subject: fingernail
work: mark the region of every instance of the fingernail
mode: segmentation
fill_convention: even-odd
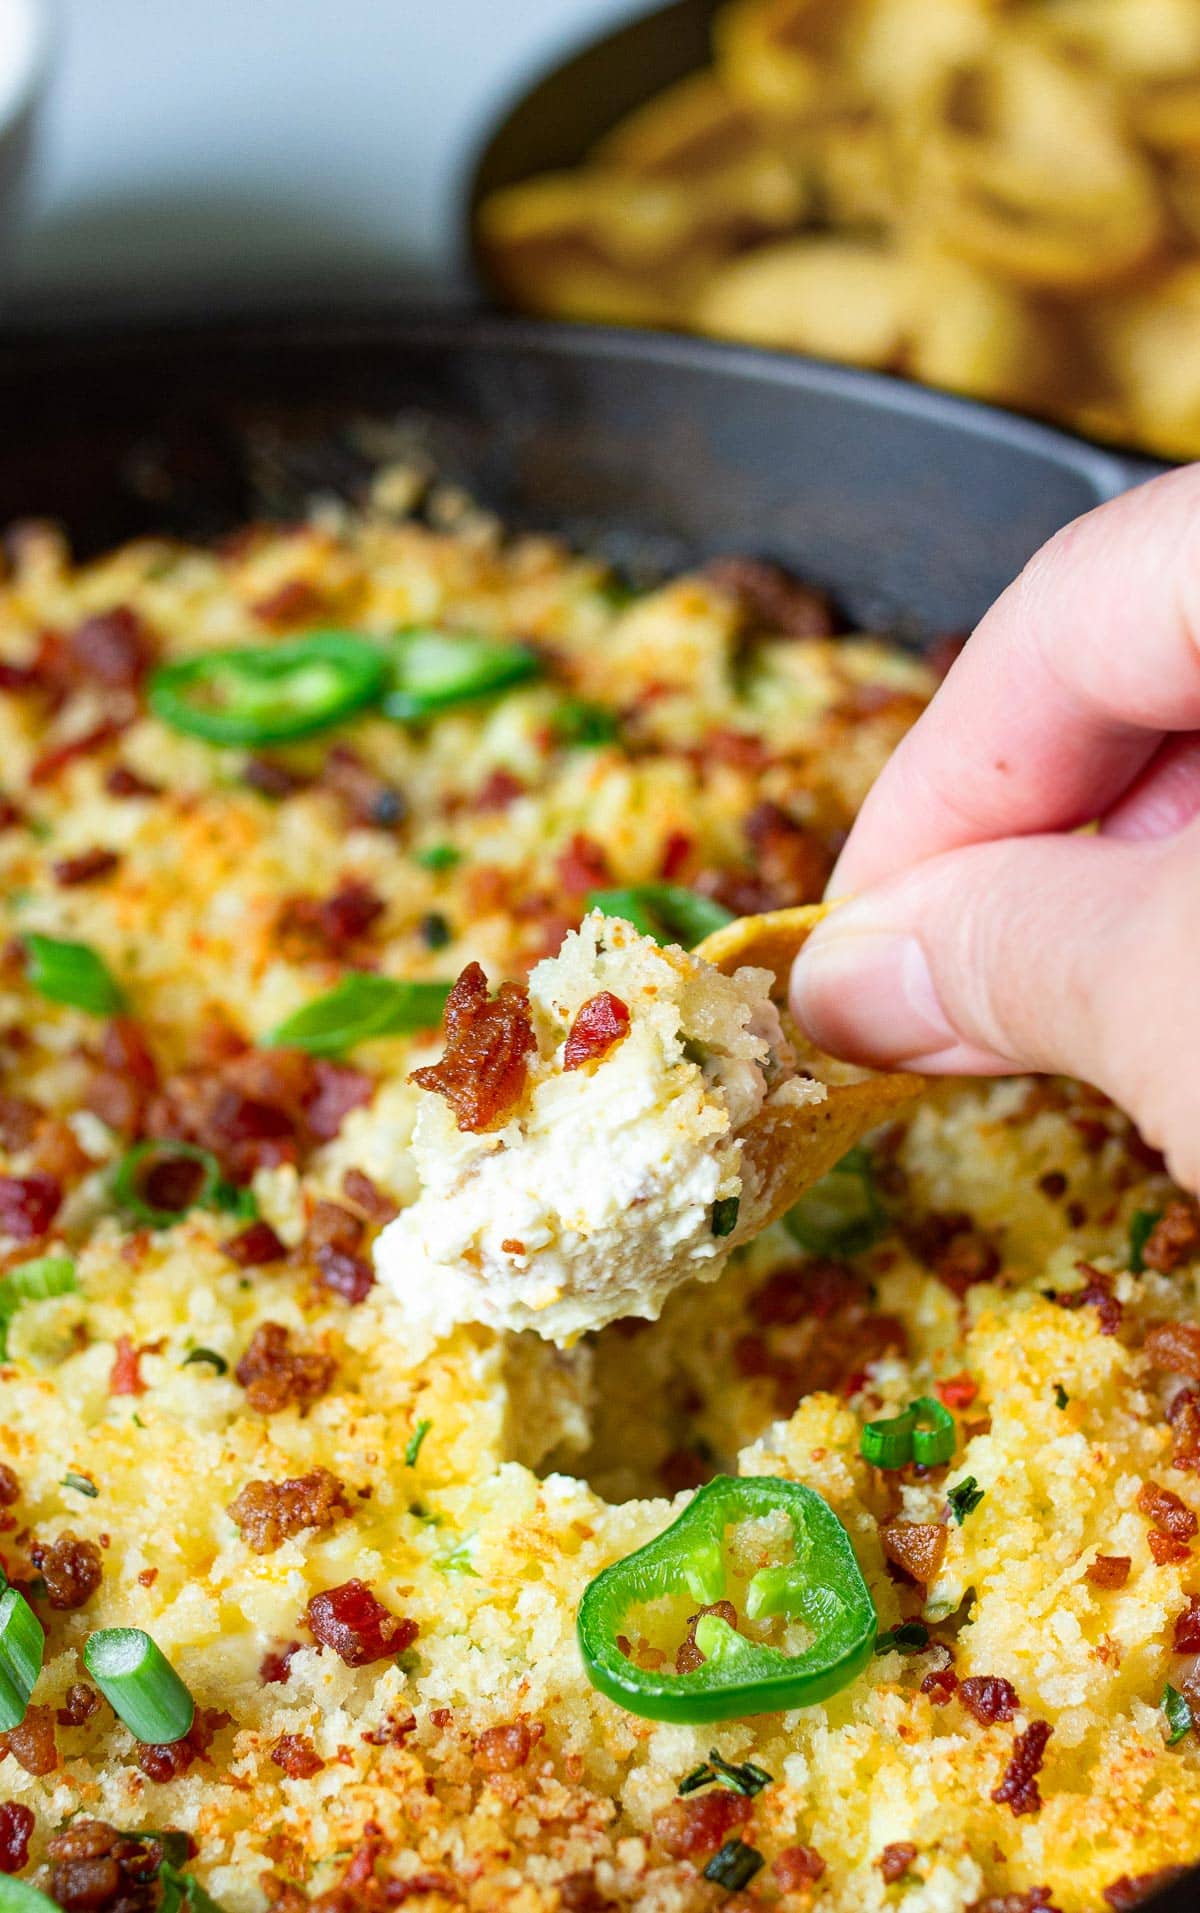
[[[819,1047],[852,1060],[879,1063],[911,1063],[938,1055],[960,1042],[939,1000],[923,948],[915,936],[884,931],[860,931],[831,924],[816,933],[802,951],[793,972],[791,991],[792,1010]]]

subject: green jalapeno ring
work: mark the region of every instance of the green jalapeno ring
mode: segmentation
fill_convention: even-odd
[[[388,679],[382,707],[386,715],[403,722],[419,721],[448,708],[490,696],[541,675],[543,665],[535,650],[518,642],[430,626],[416,625],[397,631],[386,644]]]
[[[328,728],[380,698],[387,678],[387,658],[378,644],[348,631],[318,630],[272,645],[224,649],[163,665],[154,672],[149,685],[149,703],[156,716],[175,729],[221,745],[253,745],[297,739]]]
[[[922,1466],[937,1466],[949,1461],[955,1451],[956,1431],[953,1415],[939,1402],[931,1397],[916,1398],[901,1414],[869,1423],[861,1431],[860,1447],[863,1457],[874,1466],[887,1470],[903,1468],[913,1461]]]
[[[845,1687],[871,1661],[878,1625],[875,1608],[844,1526],[822,1497],[805,1485],[772,1477],[717,1477],[699,1490],[677,1521],[644,1547],[604,1569],[586,1588],[578,1611],[577,1634],[587,1677],[597,1689],[629,1712],[648,1718],[696,1724],[812,1705]],[[751,1619],[782,1612],[806,1622],[816,1636],[811,1646],[795,1656],[745,1638],[717,1615],[702,1615],[694,1636],[705,1663],[692,1673],[640,1669],[621,1652],[616,1639],[632,1606],[682,1592],[708,1605],[724,1597],[723,1534],[730,1523],[769,1515],[782,1508],[791,1520],[796,1555],[791,1563],[757,1573],[750,1581],[746,1603]]]

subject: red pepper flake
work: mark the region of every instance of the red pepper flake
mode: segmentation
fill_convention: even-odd
[[[140,1396],[146,1392],[146,1385],[140,1374],[140,1351],[128,1335],[119,1335],[115,1345],[115,1357],[109,1380],[108,1392],[111,1397],[130,1396]]]
[[[360,1579],[352,1580],[313,1595],[307,1605],[308,1626],[319,1643],[332,1649],[348,1666],[357,1667],[395,1656],[410,1647],[418,1635],[418,1623],[406,1617],[399,1617],[390,1612]]]
[[[21,1242],[35,1241],[49,1230],[63,1199],[62,1186],[55,1177],[45,1174],[36,1174],[24,1177],[0,1176],[0,1233]]]
[[[260,1266],[282,1260],[287,1254],[286,1248],[272,1227],[265,1221],[260,1219],[250,1224],[236,1235],[224,1241],[221,1246],[224,1254],[240,1267]]]
[[[959,1685],[959,1694],[963,1704],[981,1724],[990,1725],[1000,1721],[1007,1722],[1013,1719],[1020,1706],[1018,1695],[1012,1685],[1003,1677],[977,1676],[964,1679]]]
[[[979,1384],[965,1372],[936,1384],[936,1392],[943,1405],[954,1412],[964,1410],[973,1404],[979,1393]]]
[[[478,1134],[503,1121],[518,1104],[525,1089],[529,1055],[536,1048],[526,991],[516,984],[504,983],[495,998],[489,998],[486,975],[477,962],[466,967],[448,995],[443,1024],[447,1043],[441,1061],[413,1072],[409,1080],[446,1098],[454,1111],[459,1130]]]
[[[1012,1755],[1000,1784],[991,1793],[992,1802],[1009,1805],[1014,1816],[1040,1811],[1043,1803],[1036,1778],[1042,1767],[1046,1746],[1054,1730],[1046,1721],[1034,1720],[1024,1732],[1015,1736]]]
[[[630,1013],[626,1003],[609,991],[602,991],[585,1002],[576,1014],[565,1043],[563,1065],[565,1071],[571,1071],[607,1055],[629,1033]]]
[[[55,861],[52,865],[52,874],[60,887],[75,887],[88,884],[107,876],[118,867],[120,860],[117,852],[97,846],[70,858]]]
[[[28,1862],[29,1842],[35,1827],[35,1816],[31,1809],[23,1803],[8,1801],[0,1803],[0,1873],[11,1876],[22,1871]]]

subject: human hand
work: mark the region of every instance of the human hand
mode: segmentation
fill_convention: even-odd
[[[1182,1183],[1200,1188],[1200,465],[1155,480],[1075,522],[1046,545],[982,621],[930,706],[877,779],[837,865],[827,894],[850,897],[809,939],[792,973],[792,1010],[822,1048],[855,1061],[942,1073],[1064,1072],[1091,1081],[1127,1109]]]

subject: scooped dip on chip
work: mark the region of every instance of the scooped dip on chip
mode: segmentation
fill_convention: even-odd
[[[826,1085],[799,1072],[771,996],[773,972],[744,966],[728,976],[677,946],[663,947],[620,919],[592,912],[530,976],[528,993],[509,983],[492,999],[477,964],[462,973],[447,1005],[445,1054],[413,1077],[423,1092],[412,1143],[421,1194],[377,1239],[377,1274],[435,1335],[463,1320],[536,1332],[560,1343],[623,1316],[657,1317],[669,1293],[686,1279],[714,1280],[732,1249],[769,1221],[771,1184],[745,1139],[763,1113],[825,1103]]]

